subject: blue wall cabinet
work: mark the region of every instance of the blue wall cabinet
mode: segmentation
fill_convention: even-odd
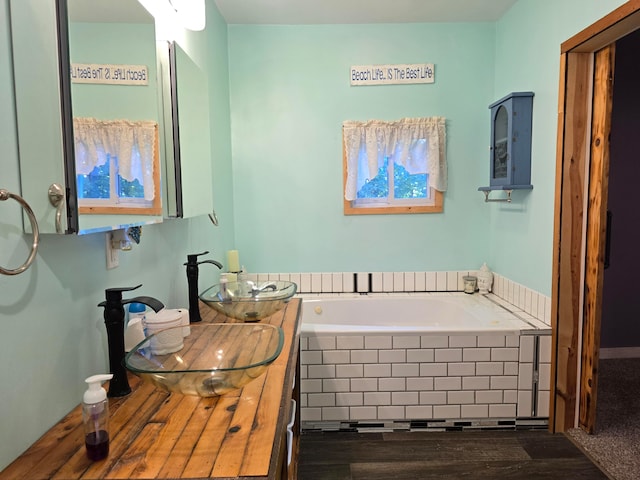
[[[490,180],[490,187],[479,187],[479,191],[502,190],[532,189],[531,180],[531,147],[533,92],[514,92],[488,106],[491,112]]]

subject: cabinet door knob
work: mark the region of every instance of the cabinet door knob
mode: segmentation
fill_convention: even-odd
[[[53,206],[56,208],[55,224],[56,233],[62,233],[61,219],[62,217],[62,211],[64,204],[64,193],[62,188],[58,183],[54,183],[49,186],[48,193],[48,197],[51,204]]]

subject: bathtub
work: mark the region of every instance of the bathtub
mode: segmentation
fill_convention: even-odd
[[[367,334],[390,333],[464,333],[497,332],[518,333],[522,330],[531,328],[531,325],[484,296],[476,294],[471,295],[462,293],[430,294],[426,293],[414,295],[392,294],[322,297],[306,297],[303,301],[302,333],[353,334],[366,332]]]
[[[503,427],[525,421],[547,422],[550,388],[551,331],[517,309],[501,305],[490,296],[457,292],[415,294],[346,294],[335,296],[303,295],[300,351],[301,417],[303,428],[352,429],[364,424],[376,428],[423,427],[436,428],[481,425]]]

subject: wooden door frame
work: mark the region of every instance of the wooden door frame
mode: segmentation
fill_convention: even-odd
[[[606,196],[608,192],[609,136],[611,117],[613,70],[616,40],[640,28],[640,0],[629,0],[628,2],[566,41],[561,46],[554,225],[552,295],[552,376],[549,429],[554,432],[562,432],[578,424],[588,432],[593,433],[595,420],[604,262]]]

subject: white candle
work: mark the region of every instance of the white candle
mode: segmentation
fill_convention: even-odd
[[[240,272],[240,267],[238,250],[228,250],[227,253],[227,264],[229,272]]]

